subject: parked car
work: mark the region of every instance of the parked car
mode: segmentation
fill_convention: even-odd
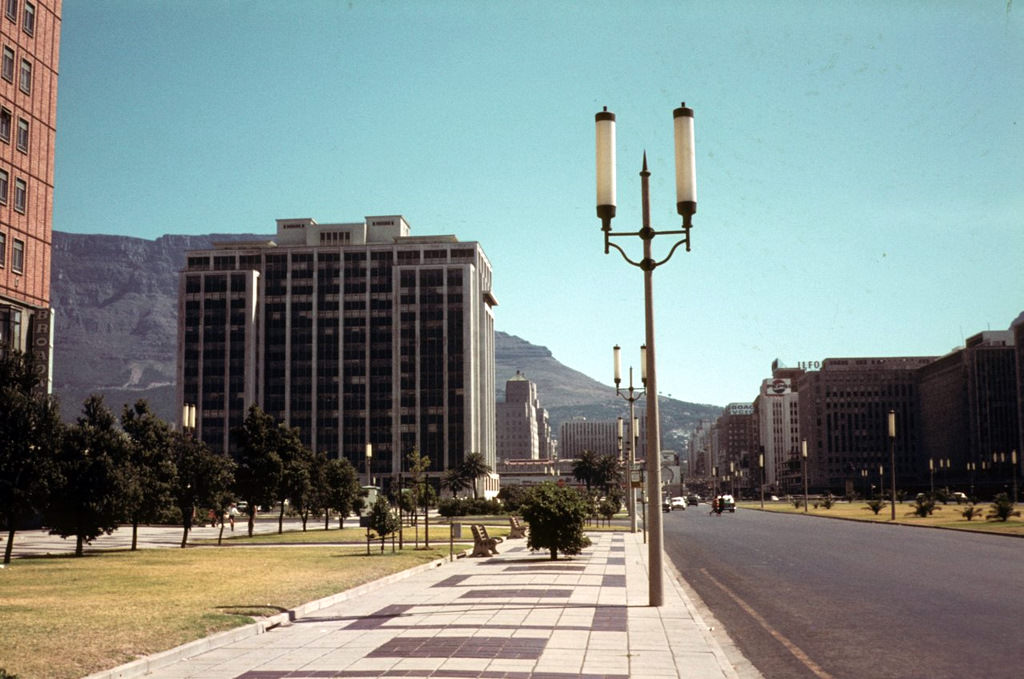
[[[684,510],[686,509],[686,499],[680,496],[672,497],[670,501],[671,510],[679,509]]]
[[[959,504],[963,503],[967,503],[969,500],[968,496],[964,493],[959,491],[955,491],[950,494],[950,498]]]
[[[732,495],[728,494],[723,494],[720,498],[721,507],[722,511],[728,511],[734,513],[736,508],[735,501]]]
[[[700,496],[694,494],[690,494],[692,495],[687,496],[686,501],[689,506],[695,506],[699,505],[700,501]]]

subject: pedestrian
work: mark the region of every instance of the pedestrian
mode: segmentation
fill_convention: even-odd
[[[228,512],[231,531],[233,532],[235,527],[235,520],[239,513],[236,503],[232,503]]]
[[[715,515],[719,514],[719,497],[714,497],[711,504],[711,509],[708,515]]]

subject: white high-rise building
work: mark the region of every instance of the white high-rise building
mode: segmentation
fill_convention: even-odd
[[[298,429],[305,444],[332,457],[345,456],[361,471],[366,467],[366,443],[372,443],[372,472],[375,477],[396,478],[413,447],[432,460],[427,473],[437,477],[472,453],[481,453],[492,468],[496,467],[494,346],[492,268],[479,244],[444,235],[413,237],[403,216],[375,216],[356,223],[319,224],[312,219],[278,219],[276,236],[258,241],[218,243],[211,250],[190,251],[179,284],[178,401],[196,406],[196,434],[216,450],[232,450],[232,430],[242,422],[250,405],[256,404],[279,421]]]

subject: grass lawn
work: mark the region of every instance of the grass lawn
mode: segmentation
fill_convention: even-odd
[[[95,553],[80,558],[60,557],[18,559],[0,571],[0,668],[23,679],[73,679],[221,631],[251,622],[254,616],[273,614],[448,555],[447,526],[443,526],[445,540],[432,538],[431,550],[412,550],[410,541],[402,552],[379,554],[379,543],[370,558],[361,546],[259,547],[164,549]],[[277,540],[316,537],[337,541],[342,530],[273,535]],[[236,538],[231,544],[241,544],[249,539]],[[366,530],[357,530],[362,540]]]
[[[978,507],[983,510],[982,516],[969,521],[961,516],[961,511],[968,505],[958,505],[954,503],[939,505],[931,516],[923,518],[914,515],[912,502],[896,503],[896,523],[908,525],[928,526],[952,529],[981,531],[1014,535],[1024,535],[1024,520],[1020,517],[1012,517],[1006,522],[985,520],[984,515],[988,513],[990,503],[978,503]],[[813,498],[807,513],[814,516],[831,517],[869,521],[892,523],[891,505],[887,504],[876,516],[863,501],[835,503],[831,509],[815,508]],[[787,502],[765,502],[765,510],[786,513],[803,513],[803,507],[797,508]],[[738,508],[760,509],[760,502],[743,502],[738,504]]]

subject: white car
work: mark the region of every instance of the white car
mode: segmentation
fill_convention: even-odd
[[[679,496],[671,498],[670,503],[671,510],[681,509],[682,510],[686,510],[686,501],[684,497]]]

